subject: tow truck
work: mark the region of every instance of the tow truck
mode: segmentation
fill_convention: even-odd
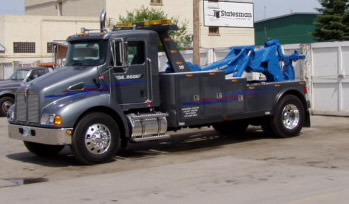
[[[249,125],[260,125],[269,134],[284,138],[300,135],[302,127],[310,127],[309,104],[305,82],[293,79],[292,61],[302,57],[299,53],[289,56],[284,55],[280,45],[274,41],[259,52],[250,47],[233,48],[225,59],[208,67],[186,63],[168,32],[179,28],[167,20],[162,20],[116,26],[110,33],[105,30],[105,11],[101,15],[101,26],[99,33],[82,33],[68,38],[68,49],[65,67],[61,68],[23,85],[17,90],[15,105],[10,108],[8,116],[10,138],[22,140],[29,151],[40,156],[55,155],[68,145],[76,159],[84,164],[102,163],[111,160],[120,149],[126,148],[128,144],[170,138],[168,131],[173,130],[211,126],[219,132],[227,134],[243,133]],[[158,46],[160,40],[168,59],[168,68],[166,72],[159,72],[158,55]],[[266,80],[258,81],[250,81],[240,76],[241,70],[262,72],[266,75]],[[227,77],[227,73],[233,73],[233,77]]]

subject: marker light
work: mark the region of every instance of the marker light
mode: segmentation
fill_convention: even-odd
[[[73,135],[73,130],[69,129],[66,131],[67,135]]]
[[[141,22],[133,23],[124,23],[116,24],[117,27],[130,27],[137,26],[141,27],[150,26],[167,25],[168,25],[172,24],[172,20],[154,20],[150,21]]]
[[[59,115],[57,115],[55,116],[54,125],[58,126],[63,125],[63,120],[61,116]]]

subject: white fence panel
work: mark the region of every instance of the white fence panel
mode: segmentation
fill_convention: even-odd
[[[313,113],[316,114],[335,115],[342,116],[349,116],[349,46],[349,42],[334,42],[332,43],[316,43],[312,44],[312,86],[313,92],[312,97]]]

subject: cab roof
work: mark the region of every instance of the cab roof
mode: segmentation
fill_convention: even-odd
[[[68,41],[99,40],[104,40],[108,39],[112,36],[113,37],[130,37],[140,35],[148,34],[156,32],[158,33],[162,32],[166,32],[176,30],[178,30],[178,26],[174,24],[170,24],[173,22],[169,20],[157,20],[153,21],[136,23],[124,24],[119,24],[115,26],[114,27],[112,31],[113,32],[104,33],[106,32],[92,33],[86,32],[71,36],[66,40]]]

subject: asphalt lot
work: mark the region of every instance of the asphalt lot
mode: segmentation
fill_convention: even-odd
[[[258,126],[250,128],[246,134],[237,138],[217,134],[214,130],[207,128],[180,131],[173,134],[172,139],[159,142],[151,142],[131,145],[129,152],[121,156],[116,156],[114,162],[93,166],[82,166],[74,160],[68,147],[60,155],[50,158],[40,158],[35,156],[27,151],[21,141],[12,140],[7,137],[7,123],[5,118],[0,118],[0,141],[2,145],[0,149],[0,203],[60,203],[64,202],[77,203],[227,203],[348,203],[349,196],[349,118],[341,117],[334,117],[312,116],[312,128],[305,128],[299,137],[284,139],[275,139],[263,134]],[[20,183],[36,183],[28,185],[16,185]]]

